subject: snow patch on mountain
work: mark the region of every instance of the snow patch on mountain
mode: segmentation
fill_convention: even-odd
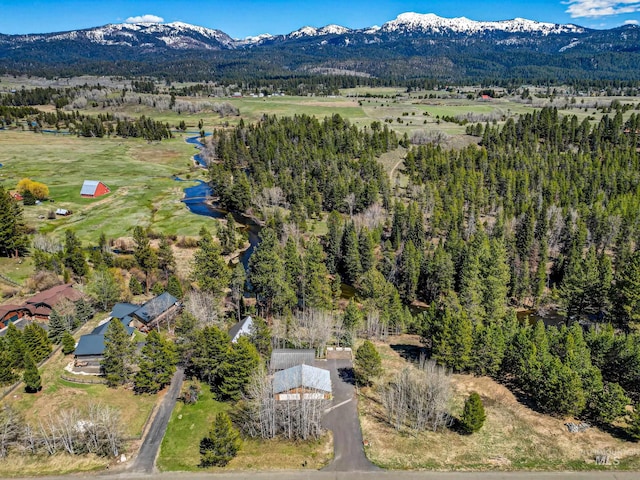
[[[396,19],[386,23],[380,28],[384,32],[424,32],[445,33],[449,31],[457,33],[475,34],[490,31],[502,31],[510,33],[538,33],[544,35],[563,33],[582,33],[585,29],[571,24],[565,25],[541,22],[520,18],[503,21],[493,21],[485,22],[471,20],[465,17],[451,18],[443,18],[431,13],[427,14],[421,14],[413,12],[408,12],[399,15]]]

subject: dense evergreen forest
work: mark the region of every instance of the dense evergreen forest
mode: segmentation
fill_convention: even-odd
[[[541,411],[561,415],[580,415],[604,424],[622,416],[629,398],[640,399],[640,337],[637,333],[640,301],[639,200],[639,117],[635,112],[624,119],[625,106],[614,104],[610,113],[594,124],[573,116],[562,117],[551,107],[507,121],[504,125],[469,125],[469,132],[479,135],[479,144],[455,151],[431,145],[410,148],[405,161],[406,186],[388,191],[388,183],[374,156],[398,144],[394,135],[376,125],[360,132],[337,116],[320,121],[304,117],[278,120],[268,116],[258,125],[214,132],[208,151],[212,184],[228,208],[263,213],[269,227],[262,231],[263,241],[250,261],[249,278],[264,314],[277,317],[297,309],[331,308],[340,292],[340,281],[355,288],[357,303],[352,301],[344,313],[344,342],[356,331],[366,335],[383,335],[405,331],[420,333],[431,357],[453,370],[494,376],[517,390]],[[557,309],[565,319],[564,325],[551,327],[516,320],[515,308]],[[332,211],[327,219],[328,232],[323,239],[324,257],[313,240],[300,240],[292,224],[302,232],[321,211]],[[286,207],[291,215],[283,220],[278,207]],[[415,310],[416,301],[426,302],[428,309]]]
[[[390,188],[388,178],[375,157],[398,146],[396,135],[386,126],[374,121],[369,129],[360,130],[337,115],[320,121],[305,114],[291,118],[279,118],[267,115],[256,125],[246,125],[242,122],[233,131],[215,130],[204,155],[208,159],[212,185],[222,204],[233,210],[246,211],[253,207],[268,205],[273,207],[286,206],[290,208],[295,222],[300,223],[306,219],[316,217],[323,211],[337,210],[351,213],[363,210],[379,200],[385,205],[389,204]]]

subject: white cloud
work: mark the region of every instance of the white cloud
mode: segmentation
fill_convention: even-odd
[[[570,0],[564,3],[569,5],[566,12],[570,14],[572,18],[589,17],[600,17],[632,13],[640,11],[640,0]]]
[[[639,25],[640,23],[638,20],[630,19],[632,20],[627,20],[623,23],[626,25]]]
[[[165,20],[161,17],[150,14],[143,15],[130,17],[125,20],[125,23],[160,23]]]

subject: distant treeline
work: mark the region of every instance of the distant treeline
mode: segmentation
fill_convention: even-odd
[[[26,120],[29,129],[36,131],[49,128],[59,130],[66,130],[70,133],[86,137],[101,137],[113,135],[125,137],[143,138],[147,140],[159,140],[171,138],[172,134],[169,124],[156,121],[151,118],[143,116],[136,119],[117,118],[111,113],[102,113],[96,116],[85,115],[75,111],[67,113],[60,110],[53,112],[43,112],[32,107],[12,107],[0,106],[0,124],[7,125],[17,124]]]

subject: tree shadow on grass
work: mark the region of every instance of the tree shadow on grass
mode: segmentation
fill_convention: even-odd
[[[408,361],[413,362],[417,362],[420,358],[421,355],[427,355],[427,350],[424,346],[420,346],[405,344],[390,344],[391,349],[395,351],[403,358]]]

